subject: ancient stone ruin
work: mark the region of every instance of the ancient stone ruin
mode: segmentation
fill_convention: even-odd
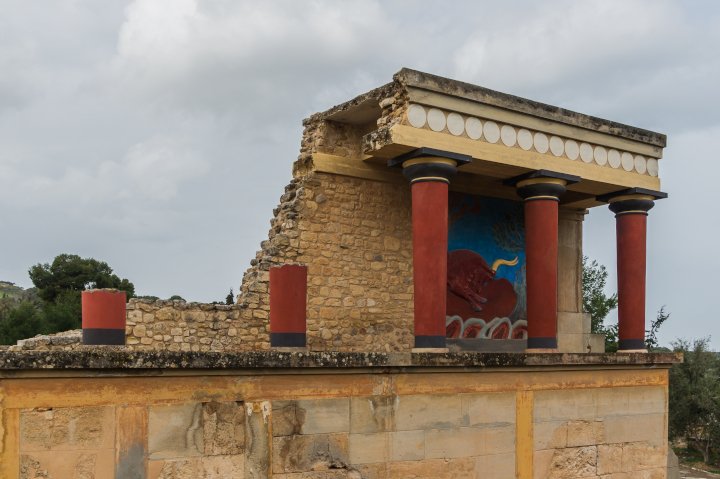
[[[404,68],[387,84],[305,120],[299,158],[272,219],[269,233],[243,277],[237,304],[229,306],[166,301],[119,300],[113,291],[87,292],[84,298],[83,331],[28,339],[0,353],[0,478],[275,478],[280,479],[499,478],[667,478],[667,408],[668,369],[679,357],[645,351],[646,223],[655,200],[665,198],[657,172],[666,139],[660,134]],[[604,353],[604,338],[590,333],[590,318],[582,309],[582,225],[587,210],[598,206],[615,215],[617,228],[606,240],[618,242],[619,353]]]

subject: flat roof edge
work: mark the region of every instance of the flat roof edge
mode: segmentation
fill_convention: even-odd
[[[392,78],[407,87],[412,87],[458,97],[534,116],[545,119],[642,142],[664,148],[667,143],[667,138],[664,134],[584,114],[532,100],[500,92],[472,84],[443,77],[407,68],[403,68]]]

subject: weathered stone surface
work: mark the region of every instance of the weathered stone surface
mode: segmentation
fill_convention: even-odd
[[[78,407],[76,408],[63,408],[40,410],[23,410],[20,415],[20,450],[25,452],[50,450],[95,449],[106,449],[114,447],[115,431],[115,407]]]
[[[464,418],[462,412],[461,396],[456,395],[411,395],[399,397],[396,410],[396,430],[441,429],[455,428],[464,424]]]
[[[316,435],[302,435],[277,437],[273,439],[272,455],[273,453],[272,468],[273,472],[302,472],[316,470],[343,468],[349,464],[348,445],[348,434],[318,434]]]
[[[269,474],[271,462],[271,455],[270,451],[271,443],[271,434],[270,430],[272,423],[272,415],[271,403],[265,401],[261,402],[249,402],[245,403],[245,434],[246,448],[244,470],[244,479],[266,479]]]
[[[388,464],[388,479],[425,479],[429,478],[438,479],[475,479],[475,458],[460,458],[458,459],[429,459],[418,461],[392,462]]]
[[[203,419],[204,455],[235,455],[243,453],[245,444],[245,409],[242,402],[211,402],[203,405]]]
[[[560,449],[555,451],[552,457],[548,472],[547,479],[575,479],[585,477],[596,477],[597,469],[597,449],[594,445],[588,447],[570,448]]]
[[[148,351],[130,351],[126,348],[86,346],[73,351],[18,351],[0,350],[0,378],[5,370],[82,369],[113,370],[118,369],[240,369],[273,368],[331,368],[376,367],[380,368],[413,366],[422,367],[457,367],[498,368],[508,367],[650,365],[668,365],[681,361],[683,356],[670,353],[624,354],[537,354],[533,355],[506,353],[451,352],[447,353],[313,352],[260,351],[229,353],[212,352]],[[572,395],[578,391],[565,391]]]
[[[242,478],[244,471],[244,455],[230,455],[228,456],[216,456],[149,461],[147,479],[217,479]]]
[[[484,479],[509,479],[515,477],[516,463],[515,452],[501,454],[485,455],[477,457],[475,467],[476,477]]]
[[[351,414],[350,423],[350,431],[353,433],[364,433],[381,432],[394,430],[396,426],[395,413],[399,400],[398,396],[384,396],[352,397],[350,403]]]
[[[185,403],[185,404],[154,406],[149,407],[148,446],[148,451],[150,459],[180,458],[203,455],[204,449],[204,436],[202,424],[202,405],[198,403]]]
[[[53,479],[57,478],[88,479],[115,479],[114,470],[114,452],[110,449],[90,451],[85,450],[45,451],[39,451],[20,455],[20,469],[18,475],[20,479],[38,479],[42,478]]]
[[[494,424],[515,424],[515,404],[516,396],[514,392],[507,393],[467,394],[461,396],[463,413],[467,418],[467,425],[472,426]]]
[[[317,434],[339,432],[348,432],[350,428],[350,401],[347,397],[338,399],[323,399],[288,401],[276,401],[272,403],[273,413],[273,435],[278,436],[296,434]]]

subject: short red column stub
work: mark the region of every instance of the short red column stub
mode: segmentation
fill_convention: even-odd
[[[307,267],[303,265],[283,265],[271,268],[269,273],[270,279],[269,293],[270,297],[270,320],[271,346],[278,347],[304,347],[306,343],[307,278]]]
[[[82,316],[83,344],[98,345],[120,345],[125,344],[126,314],[126,292],[112,289],[82,290],[81,296]]]

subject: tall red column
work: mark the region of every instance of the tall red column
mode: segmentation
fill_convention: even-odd
[[[414,331],[416,348],[445,348],[445,327],[447,283],[448,210],[448,183],[436,180],[415,181],[411,186],[412,198],[413,264],[414,277]]]
[[[654,206],[654,200],[662,196],[633,193],[639,190],[632,190],[631,194],[624,194],[609,198],[609,207],[616,215],[618,302],[618,352],[646,352],[645,335],[646,262],[646,232],[648,211]]]
[[[558,264],[558,220],[559,198],[565,192],[567,183],[579,181],[578,177],[545,171],[538,171],[516,178],[513,182],[517,188],[518,193],[524,200],[525,230],[527,325],[528,331],[527,350],[531,352],[557,351]]]
[[[412,207],[414,305],[414,344],[416,349],[432,349],[445,348],[445,326],[447,294],[448,205],[448,188],[450,179],[455,175],[458,165],[470,162],[471,157],[427,148],[421,148],[390,161],[389,166],[402,166],[404,175],[411,183]]]

